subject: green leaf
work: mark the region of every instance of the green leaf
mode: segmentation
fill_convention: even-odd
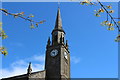
[[[38,27],[38,23],[36,23],[36,27]]]
[[[103,21],[101,24],[101,25],[106,26],[109,21]]]
[[[38,23],[42,24],[47,21],[45,20],[41,21]]]
[[[29,17],[28,15],[28,18],[33,17],[35,16],[32,14],[31,13]]]
[[[120,21],[117,22],[120,23]]]
[[[105,7],[108,9],[112,9],[112,6],[109,5]]]
[[[98,12],[104,12],[104,9],[99,9]]]
[[[95,15],[96,17],[100,17],[99,13],[96,13]]]
[[[118,34],[117,38],[116,36],[115,42],[120,42],[120,34]]]
[[[35,28],[33,24],[29,27],[32,29],[34,29]]]
[[[4,56],[8,55],[8,51],[5,50],[1,52]]]
[[[106,29],[108,30],[112,30],[110,31],[114,30],[114,27],[110,27],[108,28]]]
[[[109,13],[114,13],[114,10],[110,10]]]
[[[110,26],[114,26],[115,25],[111,23],[107,23],[106,25],[112,27]]]

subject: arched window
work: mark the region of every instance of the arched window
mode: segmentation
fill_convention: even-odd
[[[54,41],[57,42],[58,38],[58,37],[59,36],[55,35]]]

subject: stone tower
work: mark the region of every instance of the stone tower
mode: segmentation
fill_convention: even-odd
[[[58,8],[56,20],[55,26],[51,34],[52,34],[52,40],[50,40],[50,37],[49,37],[46,48],[46,59],[45,64],[46,76],[46,80],[50,80],[52,77],[52,79],[54,78],[55,80],[59,80],[63,79],[65,80],[69,80],[70,76],[70,53],[68,48],[68,44],[67,39],[65,43],[65,32],[62,27],[62,22],[60,12],[60,8]]]

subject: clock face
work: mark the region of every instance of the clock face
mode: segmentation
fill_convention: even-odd
[[[67,60],[68,58],[68,56],[66,52],[64,52],[64,56]]]
[[[54,57],[58,54],[58,50],[55,49],[51,51],[50,55],[53,57]]]

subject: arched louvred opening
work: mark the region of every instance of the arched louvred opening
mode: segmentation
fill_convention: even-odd
[[[64,42],[64,36],[63,38],[63,44]]]
[[[54,41],[57,42],[58,38],[58,37],[59,36],[55,35]]]

